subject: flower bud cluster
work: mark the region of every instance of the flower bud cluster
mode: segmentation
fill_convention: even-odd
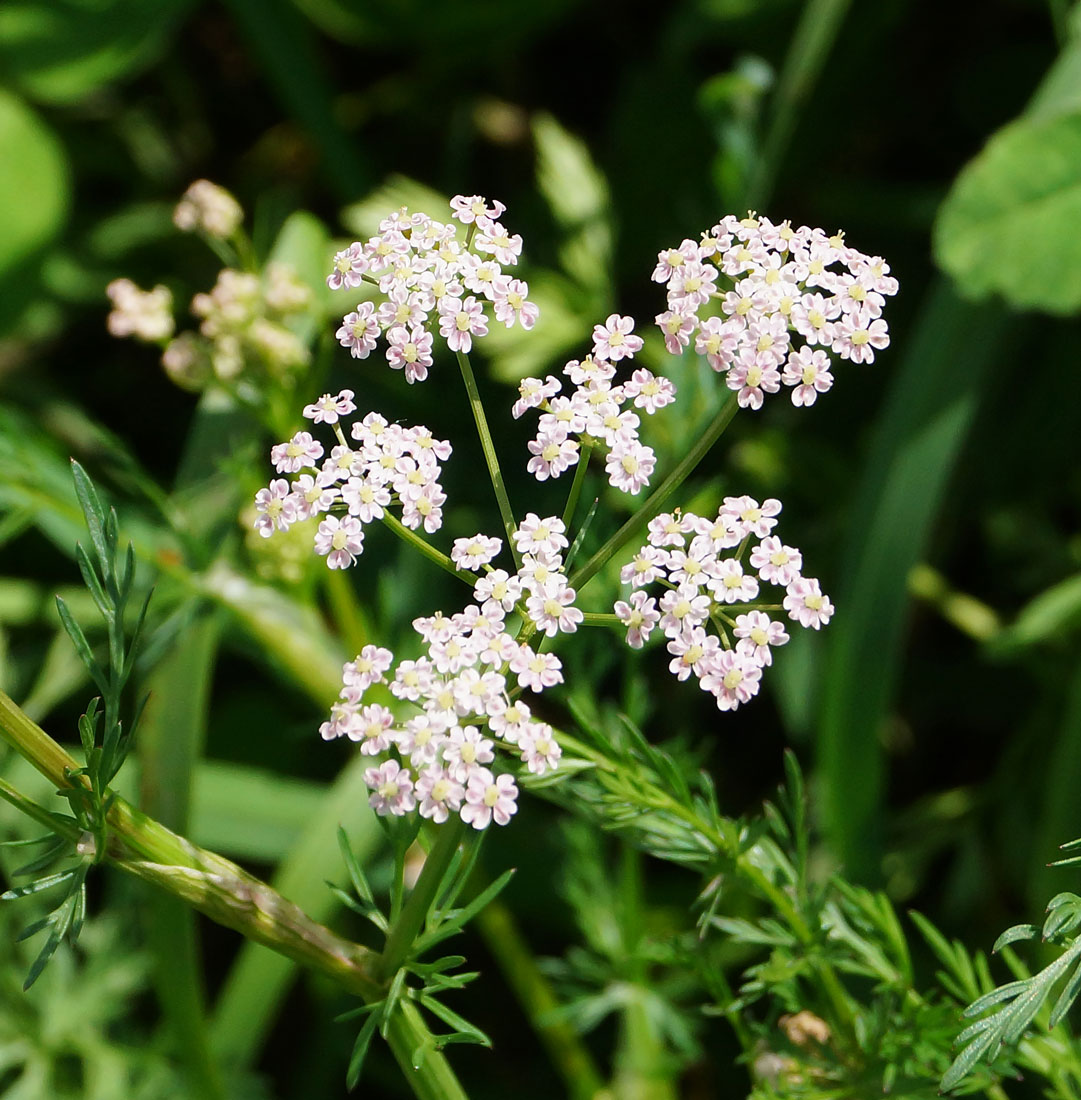
[[[203,178],[191,184],[174,210],[173,221],[178,228],[186,232],[201,232],[212,238],[225,240],[232,236],[240,226],[243,219],[243,210],[235,198],[225,189]]]
[[[112,335],[165,345],[161,364],[171,379],[185,389],[201,390],[212,377],[235,383],[253,366],[278,376],[308,365],[309,350],[293,331],[295,320],[312,306],[312,291],[286,262],[270,262],[261,273],[222,269],[211,292],[196,294],[191,303],[191,313],[201,321],[198,333],[186,330],[169,341],[174,331],[171,294],[163,285],[143,293],[128,279],[114,280],[106,289],[113,306],[106,323]],[[203,179],[191,185],[175,211],[174,220],[179,228],[219,239],[231,238],[239,231],[243,211],[227,191]]]
[[[426,427],[407,428],[389,422],[374,411],[350,426],[351,445],[347,440],[338,421],[357,410],[351,389],[335,395],[327,394],[303,410],[306,418],[332,427],[338,443],[329,452],[307,431],[298,431],[290,440],[273,446],[270,457],[278,474],[300,475],[293,481],[278,477],[255,495],[256,529],[265,537],[288,529],[291,524],[325,514],[317,529],[314,542],[316,553],[327,558],[328,568],[350,568],[363,548],[363,525],[383,517],[386,509],[399,506],[403,525],[431,533],[440,528],[446,496],[439,483],[442,462],[450,456],[451,444],[435,439]]]
[[[300,281],[290,265],[272,261],[261,275],[228,269],[221,271],[211,292],[196,294],[191,303],[192,313],[201,319],[202,352],[208,357],[214,373],[221,379],[233,379],[239,376],[250,359],[263,362],[276,374],[304,366],[310,361],[308,349],[287,326],[288,319],[307,310],[311,301],[311,290]],[[164,359],[179,358],[181,350],[170,345]],[[198,354],[200,347],[189,342],[186,349]]]
[[[801,576],[802,554],[771,533],[782,505],[772,498],[760,504],[749,496],[726,497],[714,520],[683,512],[661,514],[650,522],[648,541],[621,571],[621,580],[632,588],[629,600],[615,603],[615,614],[627,628],[627,644],[640,649],[657,626],[668,639],[669,669],[680,681],[695,675],[702,689],[714,695],[720,711],[733,710],[758,693],[763,668],[772,663],[772,648],[790,640],[782,624],[765,613],[778,605],[758,602],[762,583],[786,589],[782,605],[791,620],[815,631],[827,623],[835,610],[816,579]],[[666,589],[659,599],[647,594],[647,586],[655,583]],[[748,571],[742,564],[749,546]]]
[[[481,196],[456,196],[451,202],[452,216],[468,228],[463,243],[455,225],[403,210],[381,221],[378,234],[365,242],[356,242],[336,254],[327,284],[332,289],[360,287],[365,281],[376,285],[383,298],[379,305],[365,300],[344,317],[336,338],[357,359],[367,358],[383,335],[386,345],[385,355],[391,367],[402,370],[408,383],[425,380],[432,364],[435,329],[453,352],[469,353],[474,339],[487,335],[489,320],[486,308],[490,306],[495,320],[509,328],[516,324],[531,330],[538,316],[538,307],[527,300],[528,284],[505,273],[503,268],[516,265],[523,245],[520,235],[513,235],[497,220],[506,208],[498,200],[489,205]]]
[[[412,623],[425,644],[424,656],[395,663],[391,650],[370,645],[344,667],[340,698],[319,730],[325,741],[344,736],[359,744],[361,753],[379,759],[363,776],[371,791],[370,804],[380,815],[403,815],[417,808],[421,816],[442,824],[454,813],[479,831],[493,822],[504,826],[516,811],[518,789],[512,774],[495,772],[497,758],[514,757],[538,776],[557,767],[562,752],[549,725],[534,718],[527,703],[512,700],[507,677],[516,675],[518,688],[537,692],[562,681],[561,663],[555,655],[539,653],[503,629],[509,602],[483,592],[478,581],[476,600],[458,615],[422,617]],[[396,699],[413,704],[417,713],[403,721],[382,703],[365,702],[365,695],[374,685],[384,685]]]
[[[675,387],[671,382],[643,368],[635,370],[629,380],[615,385],[616,362],[631,359],[642,346],[642,339],[633,334],[634,319],[612,313],[603,325],[595,325],[593,350],[585,359],[568,361],[562,372],[576,388],[568,395],[561,394],[562,384],[555,376],[523,379],[511,414],[518,419],[530,408],[541,409],[537,437],[527,445],[531,455],[526,468],[540,481],[557,477],[579,462],[582,445],[607,447],[606,469],[611,485],[634,496],[648,483],[656,462],[654,451],[640,442],[638,435],[640,419],[635,410],[623,407],[628,403],[649,415],[675,400]]]
[[[872,362],[876,351],[889,345],[888,328],[881,315],[886,297],[895,294],[899,285],[882,258],[868,256],[846,244],[842,233],[830,237],[822,230],[774,223],[753,215],[741,220],[729,214],[703,236],[699,244],[685,239],[679,247],[661,251],[652,279],[667,284],[667,310],[655,317],[670,353],[678,354],[694,340],[694,346],[716,372],[723,373],[740,406],[760,409],[765,395],[790,386],[793,405],[808,406],[833,385],[831,356],[858,362]]]
[[[113,308],[107,318],[107,330],[114,336],[123,338],[131,336],[143,342],[158,343],[167,339],[174,332],[174,321],[172,313],[172,295],[166,286],[160,285],[149,291],[142,291],[128,278],[119,278],[109,283],[106,291]]]

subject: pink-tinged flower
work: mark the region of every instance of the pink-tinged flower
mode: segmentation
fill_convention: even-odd
[[[520,553],[546,554],[557,555],[569,545],[566,535],[566,526],[560,518],[553,516],[542,518],[530,511],[519,525],[513,536],[516,546]]]
[[[493,302],[496,297],[496,282],[503,275],[499,265],[494,259],[485,259],[468,253],[463,256],[461,264],[461,276],[466,288]]]
[[[527,471],[540,481],[558,477],[571,466],[577,463],[579,455],[579,445],[577,441],[570,439],[565,429],[557,428],[551,431],[540,433],[536,439],[528,442],[527,447],[531,455],[526,465]]]
[[[293,496],[296,506],[296,516],[298,521],[306,520],[314,516],[328,511],[339,498],[332,482],[327,480],[324,474],[320,473],[314,476],[304,473],[292,484]]]
[[[390,329],[387,335],[388,345],[386,356],[392,368],[404,370],[406,381],[411,383],[425,380],[433,360],[432,355],[433,337],[425,328],[416,326],[406,329],[403,325]]]
[[[716,574],[709,581],[709,590],[718,602],[728,604],[739,602],[749,602],[757,597],[759,590],[759,581],[753,576],[744,574],[741,564],[735,559],[726,559],[718,563]]]
[[[710,634],[700,626],[692,626],[671,637],[667,645],[667,651],[674,656],[669,665],[669,670],[681,681],[685,680],[693,673],[698,677],[704,676],[720,652],[720,641],[716,636]]]
[[[479,766],[492,762],[494,758],[493,742],[482,736],[475,725],[452,728],[442,746],[442,754],[451,777],[464,784]]]
[[[645,586],[665,573],[669,557],[668,552],[658,547],[647,544],[640,548],[633,560],[622,567],[620,577],[622,583],[629,583],[636,588]]]
[[[820,344],[828,346],[833,343],[833,328],[832,321],[839,317],[841,312],[840,306],[834,297],[827,298],[820,294],[804,294],[799,302],[795,303],[791,312],[791,320],[798,333],[803,336],[810,345]]]
[[[454,779],[445,768],[433,764],[419,774],[415,787],[415,794],[419,801],[419,812],[422,817],[430,819],[439,824],[446,822],[451,812],[458,812],[465,794],[465,787]]]
[[[343,287],[355,288],[361,284],[364,274],[369,268],[369,262],[364,253],[362,243],[355,242],[346,249],[338,252],[334,256],[332,273],[326,278],[327,286],[334,291]]]
[[[501,276],[494,281],[494,310],[496,319],[509,328],[517,321],[525,331],[533,328],[539,316],[539,307],[526,299],[528,287],[525,282]]]
[[[393,654],[390,649],[370,644],[365,646],[353,661],[346,663],[343,667],[343,682],[346,686],[355,687],[363,691],[373,684],[386,682],[386,674],[393,662]]]
[[[780,387],[780,374],[776,367],[763,364],[752,350],[748,348],[740,352],[738,360],[729,370],[726,376],[726,384],[729,389],[737,392],[737,403],[741,407],[757,410],[761,408],[764,400],[764,393],[775,393]]]
[[[364,536],[360,521],[351,515],[340,519],[335,516],[328,516],[320,524],[315,537],[315,548],[317,553],[327,557],[328,568],[344,569],[353,565],[357,556],[362,552]]]
[[[662,513],[648,523],[649,543],[656,547],[675,547],[685,545],[685,537],[693,528],[693,517],[682,515],[678,510],[674,513]]]
[[[495,671],[480,672],[476,667],[464,668],[452,685],[458,710],[461,715],[486,715],[504,705],[503,697],[506,686],[504,677]]]
[[[435,669],[443,675],[455,675],[464,668],[473,664],[477,655],[477,646],[472,640],[460,634],[453,634],[445,640],[430,642],[429,653]]]
[[[403,500],[402,523],[411,529],[423,526],[427,533],[432,534],[441,527],[443,518],[442,507],[446,500],[446,495],[436,483],[433,482],[422,487],[414,494]]]
[[[510,575],[504,570],[497,569],[480,576],[474,587],[474,596],[479,602],[495,601],[506,612],[510,612],[522,593],[522,585],[519,577]]]
[[[343,347],[349,347],[352,358],[365,359],[376,346],[379,333],[379,326],[374,317],[375,309],[371,301],[358,304],[356,311],[347,314],[336,333],[336,338]]]
[[[677,355],[688,345],[697,325],[697,319],[693,313],[676,310],[669,310],[655,316],[655,323],[661,331],[664,337],[666,349],[670,354]]]
[[[716,574],[718,566],[712,540],[696,535],[687,552],[677,548],[670,551],[668,557],[668,580],[675,585],[685,585],[696,588],[702,588]]]
[[[485,336],[488,330],[481,303],[471,294],[460,303],[456,299],[444,298],[440,305],[440,333],[447,341],[449,348],[453,351],[467,353],[472,349],[472,336]]]
[[[676,390],[674,385],[669,379],[656,376],[649,370],[642,368],[635,370],[630,380],[622,385],[624,399],[633,399],[633,404],[650,415],[674,401]]]
[[[831,362],[825,352],[805,346],[789,356],[782,377],[783,384],[794,387],[791,400],[795,406],[811,406],[819,394],[829,390],[833,383],[833,377],[830,371]]]
[[[457,195],[450,200],[453,217],[463,224],[471,224],[479,218],[485,218],[494,219],[499,217],[506,211],[506,206],[497,200],[493,200],[490,208],[487,204],[487,200],[478,195],[470,196]]]
[[[809,627],[817,630],[828,623],[834,612],[834,607],[826,595],[821,592],[818,580],[813,578],[798,578],[787,586],[787,594],[782,605],[791,618],[805,628]]]
[[[629,602],[617,601],[614,606],[614,612],[627,629],[627,643],[633,648],[642,648],[661,617],[655,599],[647,596],[645,592],[637,590],[631,593]]]
[[[390,759],[378,767],[374,767],[365,771],[364,776],[365,783],[373,792],[369,799],[369,804],[379,816],[402,816],[415,808],[416,802],[413,790],[413,779],[408,769],[402,768],[396,760]]]
[[[771,647],[783,645],[788,642],[789,636],[781,623],[770,620],[764,612],[754,611],[737,616],[733,634],[740,639],[736,650],[750,657],[761,666],[769,666],[772,662]]]
[[[574,633],[584,617],[583,613],[572,604],[576,596],[575,590],[562,582],[552,580],[547,587],[529,597],[526,602],[527,613],[537,627],[550,637],[554,636],[557,632]]]
[[[502,548],[502,541],[498,538],[478,534],[471,537],[455,539],[450,556],[458,569],[475,571],[495,558]]]
[[[516,801],[518,790],[512,776],[506,773],[495,778],[487,768],[478,768],[470,775],[465,797],[460,813],[461,819],[479,831],[487,827],[492,821],[501,826],[506,825],[517,809]]]
[[[844,321],[839,321],[835,327],[833,351],[854,362],[873,362],[875,350],[881,350],[889,345],[889,337],[885,320],[877,319],[866,325],[861,324],[857,327],[849,327]]]
[[[635,496],[649,483],[649,478],[654,469],[656,461],[652,448],[639,444],[635,441],[617,440],[606,459],[606,470],[611,486]]]
[[[708,595],[700,593],[689,585],[666,591],[662,596],[659,607],[663,614],[660,620],[661,627],[666,633],[677,634],[692,626],[699,626],[708,618],[711,601]]]
[[[633,335],[634,318],[611,313],[603,325],[596,325],[593,332],[594,345],[593,354],[595,358],[617,362],[624,358],[632,356],[642,349],[643,342],[640,337]]]
[[[715,552],[725,549],[729,549],[739,546],[746,534],[743,523],[734,515],[726,513],[723,508],[713,520],[702,518],[697,522],[694,529],[700,536],[709,540]]]
[[[717,317],[711,317],[702,322],[696,340],[695,349],[700,354],[704,354],[713,370],[719,372],[727,370],[735,358],[738,349],[743,328],[742,322],[725,321]]]
[[[323,740],[329,741],[346,735],[356,713],[356,705],[347,703],[335,703],[331,706],[330,719],[320,724],[319,733]]]
[[[509,668],[517,677],[519,686],[538,693],[563,681],[561,670],[562,665],[558,657],[550,653],[539,653],[523,643],[512,656],[509,662]]]
[[[799,576],[802,565],[802,554],[798,549],[784,545],[778,537],[770,536],[765,538],[751,551],[750,564],[764,581],[786,587]]]
[[[524,735],[526,736],[531,725],[531,711],[527,704],[518,700],[490,718],[489,727],[501,740],[509,744],[518,744]]]
[[[516,265],[522,250],[522,237],[517,234],[511,236],[502,224],[481,215],[477,222],[478,230],[473,241],[473,247],[479,252],[493,255],[499,264],[511,266]]]
[[[276,529],[284,531],[296,520],[296,505],[288,482],[284,479],[273,479],[269,486],[258,490],[255,499],[255,508],[260,514],[254,525],[259,534],[265,538],[270,537]]]
[[[668,293],[670,302],[677,307],[687,308],[692,310],[708,302],[713,295],[718,272],[713,266],[699,261],[693,261],[682,266],[673,276],[669,283]]]
[[[512,416],[516,419],[520,418],[529,408],[542,407],[548,399],[559,393],[561,386],[560,380],[549,374],[546,379],[542,380],[538,378],[524,378],[519,385],[519,398],[512,407]]]
[[[612,379],[616,373],[616,367],[606,360],[595,358],[591,355],[587,355],[584,359],[568,361],[563,368],[563,372],[575,386],[583,387],[594,381],[606,381]]]
[[[360,743],[361,754],[375,756],[385,752],[390,746],[392,738],[391,728],[394,723],[394,716],[387,708],[378,704],[360,707],[357,721],[348,732],[350,739]]]
[[[751,534],[764,539],[776,525],[776,516],[780,514],[782,507],[781,502],[774,498],[768,498],[761,504],[749,496],[745,495],[738,497],[725,497],[720,512],[737,520],[742,526],[745,534]]]
[[[716,696],[718,710],[726,711],[736,709],[740,704],[748,702],[759,690],[762,668],[751,658],[734,650],[718,652],[709,671],[700,678],[700,687]]]
[[[542,774],[557,767],[563,753],[556,740],[551,726],[543,723],[533,723],[520,740],[521,754],[520,759],[525,762],[529,771],[534,774]]]
[[[418,701],[422,694],[426,693],[432,682],[433,676],[431,665],[427,659],[423,658],[416,661],[408,660],[400,662],[395,671],[395,678],[390,687],[391,693],[397,698],[414,702]]]
[[[271,459],[278,473],[294,473],[306,467],[314,467],[324,454],[322,445],[307,432],[299,431],[287,442],[275,445],[271,451]]]
[[[391,504],[391,494],[387,487],[370,477],[361,478],[351,477],[342,485],[341,496],[351,515],[355,516],[363,523],[369,523],[382,518],[386,507]]]
[[[695,242],[684,239],[679,248],[666,250],[658,253],[658,261],[651,277],[653,281],[661,283],[668,282],[672,275],[680,270],[684,265],[697,261],[699,257],[699,249]]]
[[[404,283],[394,283],[385,289],[386,299],[377,309],[376,321],[384,331],[399,327],[415,328],[423,326],[427,318],[426,312],[423,308],[424,296],[413,292]]]

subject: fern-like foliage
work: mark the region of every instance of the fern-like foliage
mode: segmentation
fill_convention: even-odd
[[[148,592],[128,639],[124,615],[135,585],[134,551],[130,545],[124,555],[119,554],[118,520],[114,509],[106,510],[91,480],[79,464],[72,462],[75,491],[87,524],[91,551],[77,544],[76,556],[82,577],[105,623],[107,658],[100,662],[79,623],[59,595],[56,599],[60,619],[101,695],[92,700],[77,725],[85,757],[85,765],[68,773],[69,784],[59,792],[68,800],[71,815],[54,813],[32,806],[34,818],[53,827],[54,832],[28,843],[45,845],[38,857],[13,872],[13,877],[31,880],[0,895],[0,900],[14,900],[39,893],[57,891],[52,910],[20,932],[20,941],[47,930],[48,935],[24,982],[24,990],[35,982],[62,942],[76,943],[86,914],[86,877],[91,866],[104,860],[108,843],[107,816],[115,798],[109,787],[128,755],[138,715],[126,728],[120,717],[123,692],[133,669],[136,649],[150,597]],[[17,805],[29,805],[12,791],[10,799]]]
[[[1047,1021],[1047,1027],[1052,1030],[1061,1022],[1081,993],[1081,897],[1064,891],[1050,901],[1042,928],[1029,924],[1017,925],[1003,932],[994,945],[994,953],[1013,943],[1032,939],[1039,934],[1044,942],[1061,944],[1064,950],[1052,963],[1036,973],[1022,977],[993,989],[973,1001],[964,1011],[964,1017],[976,1020],[959,1034],[957,1044],[962,1048],[941,1080],[941,1090],[947,1091],[959,1086],[979,1062],[993,1060],[1004,1047],[1016,1044],[1023,1038],[1051,997],[1058,991]]]

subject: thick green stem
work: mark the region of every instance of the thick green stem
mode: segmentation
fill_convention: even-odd
[[[457,351],[457,358],[475,421],[479,437],[508,542],[516,564],[520,566],[521,562],[513,539],[516,523],[506,490],[498,460],[474,374],[468,356],[463,352]]]
[[[436,840],[426,859],[420,874],[409,898],[388,934],[385,947],[377,965],[377,972],[383,980],[390,980],[405,961],[413,944],[422,930],[439,887],[458,848],[466,827],[458,816],[438,827]]]
[[[569,585],[578,591],[640,532],[649,521],[662,510],[671,497],[704,458],[730,423],[737,409],[736,394],[730,394],[688,453],[634,514],[619,528],[589,560],[569,578]]]
[[[341,938],[264,883],[214,852],[198,847],[117,797],[108,813],[111,864],[152,883],[221,924],[334,980],[338,985],[370,1002],[382,1000],[386,989],[379,975],[380,957],[370,950]],[[391,1022],[388,1039],[414,1093],[422,1100],[464,1100],[465,1094],[415,1006],[404,1001]],[[78,763],[15,705],[7,695],[0,691],[0,735],[60,790],[86,780],[86,776],[70,777]],[[67,836],[61,824],[46,820],[16,791],[12,800],[38,821]],[[426,1052],[419,1068],[413,1068],[413,1053],[422,1049]]]

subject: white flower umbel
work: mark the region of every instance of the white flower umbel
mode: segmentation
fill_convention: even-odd
[[[834,609],[815,579],[801,577],[802,554],[772,534],[781,502],[743,497],[727,497],[711,520],[691,513],[665,513],[650,521],[648,541],[621,570],[621,580],[632,587],[629,599],[615,602],[615,615],[626,628],[628,645],[640,649],[657,626],[666,635],[671,671],[680,681],[695,676],[703,690],[713,693],[720,710],[734,710],[758,692],[763,668],[772,663],[772,649],[790,640],[782,624],[766,612],[777,609],[777,601],[759,601],[762,584],[784,588],[783,607],[792,621],[816,630],[827,623]],[[665,587],[659,601],[646,591],[651,583]]]
[[[888,328],[881,316],[887,296],[897,293],[898,285],[882,258],[869,256],[848,245],[841,233],[831,236],[819,229],[778,224],[752,214],[743,219],[727,215],[695,244],[690,239],[660,253],[652,279],[667,286],[667,309],[655,318],[670,353],[679,355],[691,343],[736,394],[740,407],[761,409],[766,396],[788,387],[794,406],[809,406],[833,385],[832,358],[872,363],[875,353],[889,345]]]

